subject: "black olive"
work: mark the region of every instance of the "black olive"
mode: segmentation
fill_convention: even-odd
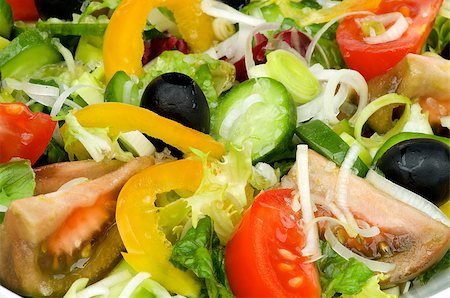
[[[218,1],[226,4],[236,9],[239,9],[248,4],[249,4],[250,0],[220,0]]]
[[[81,13],[81,7],[84,1],[85,0],[35,0],[36,7],[39,13],[40,18],[47,19],[53,17],[65,20],[72,20],[72,13]]]
[[[418,138],[404,141],[397,144],[388,149],[378,161],[377,166],[384,174],[386,178],[420,195],[439,206],[446,202],[449,196],[450,180],[450,147],[444,143],[433,139]]]
[[[148,109],[162,116],[178,122],[188,127],[195,129],[204,133],[209,133],[210,129],[210,111],[204,94],[200,88],[194,80],[185,74],[172,72],[164,74],[154,79],[146,88],[141,99],[140,106]]]

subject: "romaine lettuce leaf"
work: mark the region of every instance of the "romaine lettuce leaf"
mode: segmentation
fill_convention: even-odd
[[[190,228],[184,237],[173,246],[171,258],[171,262],[178,267],[184,269],[188,269],[194,272],[197,276],[203,280],[203,285],[202,296],[211,297],[233,297],[229,287],[224,268],[224,249],[220,244],[219,240],[213,229],[213,224],[210,218],[207,216],[199,220],[196,228]]]

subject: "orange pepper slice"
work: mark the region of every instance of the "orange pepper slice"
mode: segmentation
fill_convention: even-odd
[[[172,292],[186,296],[198,296],[200,289],[200,283],[193,273],[176,268],[169,260],[172,252],[172,246],[158,226],[159,219],[157,210],[154,204],[157,194],[166,192],[176,189],[183,189],[193,192],[198,188],[203,174],[201,161],[185,159],[150,167],[132,177],[123,187],[118,197],[116,213],[116,221],[122,239],[128,252],[123,254],[124,258],[133,269],[139,272],[149,272],[153,279]]]
[[[142,38],[142,33],[146,23],[148,14],[155,8],[163,6],[167,8],[173,12],[179,30],[183,38],[188,44],[191,49],[196,52],[205,51],[211,46],[214,39],[214,35],[212,29],[212,24],[213,18],[203,13],[201,9],[201,0],[188,0],[184,1],[176,0],[123,0],[114,13],[107,28],[104,38],[103,53],[106,81],[109,81],[116,72],[120,70],[124,71],[129,75],[133,74],[139,76],[143,74],[142,62],[142,58],[144,51],[144,46]]]

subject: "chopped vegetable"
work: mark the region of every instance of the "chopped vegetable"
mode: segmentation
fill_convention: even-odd
[[[117,71],[123,70],[129,75],[133,74],[139,76],[143,74],[141,62],[144,51],[144,47],[141,35],[146,22],[147,16],[152,9],[157,7],[163,5],[173,12],[177,24],[182,35],[190,47],[195,51],[203,51],[210,47],[213,41],[212,18],[203,13],[200,7],[200,0],[192,0],[188,3],[184,3],[174,0],[165,1],[161,0],[143,1],[145,0],[126,0],[121,2],[115,11],[111,19],[105,34],[104,45],[104,55],[106,78],[108,82]]]
[[[442,0],[430,0],[417,2],[413,1],[389,0],[382,0],[375,12],[380,15],[392,12],[399,12],[411,19],[411,24],[404,35],[393,41],[370,45],[364,41],[358,21],[362,16],[350,16],[344,19],[340,24],[338,28],[336,37],[345,61],[350,68],[359,71],[367,80],[383,74],[398,63],[409,53],[418,53],[422,48],[431,29],[434,20],[442,3]]]
[[[8,163],[0,164],[0,206],[9,207],[12,201],[33,196],[35,186],[34,173],[28,160],[16,160]],[[3,221],[5,211],[0,211],[0,223],[4,222]]]
[[[146,109],[121,103],[104,103],[88,106],[79,111],[74,114],[77,120],[82,127],[89,128],[95,128],[108,129],[108,135],[116,138],[122,132],[138,130],[151,136],[162,140],[186,153],[191,152],[191,148],[196,148],[204,152],[209,152],[212,157],[220,158],[224,151],[223,145],[215,141],[209,136],[184,126],[174,121],[162,117]],[[67,126],[65,125],[61,130],[63,135]],[[129,119],[134,119],[134,121],[129,121]]]
[[[300,253],[301,249],[305,246],[305,239],[303,227],[297,224],[301,219],[301,214],[292,210],[292,189],[278,189],[262,192],[255,200],[228,244],[225,251],[225,266],[230,286],[236,296],[257,297],[320,297],[320,288],[316,266]]]
[[[309,70],[305,63],[293,54],[285,50],[277,50],[267,54],[267,63],[262,65],[256,66],[250,70],[251,77],[270,77],[282,83],[286,87],[296,103],[301,104],[305,103],[315,98],[318,94],[320,90],[319,82]]]
[[[180,160],[151,167],[143,171],[129,180],[120,193],[117,204],[116,219],[121,237],[127,250],[123,255],[125,259],[135,270],[150,273],[153,279],[158,282],[170,291],[181,295],[196,296],[200,293],[200,282],[191,271],[184,271],[177,268],[169,262],[172,251],[172,246],[158,226],[159,215],[155,206],[156,195],[176,189],[195,191],[201,181],[202,169],[200,160]],[[187,203],[182,207],[187,209]]]
[[[149,64],[144,67],[145,73],[141,80],[143,85],[146,86],[155,78],[165,73],[172,72],[178,72],[189,76],[197,83],[204,93],[211,108],[216,107],[218,98],[221,93],[231,88],[235,77],[235,68],[230,64],[224,61],[213,59],[205,54],[192,54],[186,55],[178,51],[166,51]]]
[[[252,151],[252,160],[255,162],[264,160],[279,151],[285,149],[287,145],[291,143],[296,120],[296,115],[293,101],[287,90],[281,83],[269,78],[256,78],[240,84],[224,95],[219,104],[212,117],[212,134],[219,139],[229,142],[235,146],[241,147],[248,143]]]
[[[337,254],[326,241],[321,243],[322,253],[323,257],[317,261],[317,265],[320,272],[321,272],[320,279],[321,286],[327,297],[332,297],[337,293],[351,295],[357,294],[361,292],[364,286],[374,274],[366,265],[353,258],[347,260]]]
[[[206,291],[206,295],[213,298],[218,297],[226,298],[227,297],[234,297],[229,288],[224,266],[224,251],[220,244],[219,240],[213,230],[213,223],[208,216],[199,220],[196,228],[189,229],[182,239],[181,239],[174,245],[170,261],[180,268],[192,270],[197,276],[203,280],[203,286]]]
[[[342,139],[330,128],[325,124],[319,120],[312,120],[297,127],[296,134],[313,149],[317,152],[323,155],[334,162],[338,165],[341,165],[350,147],[346,142]],[[369,169],[359,157],[353,166],[353,170],[357,171],[358,176],[364,177]]]
[[[8,161],[14,157],[29,159],[33,165],[42,154],[49,143],[56,125],[56,122],[51,119],[50,116],[43,113],[32,113],[24,103],[15,103],[0,103],[0,163]]]

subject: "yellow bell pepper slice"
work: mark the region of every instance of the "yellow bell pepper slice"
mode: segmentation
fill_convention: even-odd
[[[84,127],[99,128],[108,127],[110,136],[116,137],[122,132],[137,130],[148,135],[159,139],[179,149],[184,153],[190,153],[192,148],[198,149],[214,158],[220,158],[224,153],[224,147],[222,143],[215,141],[212,137],[208,135],[187,127],[175,121],[163,117],[149,110],[139,107],[122,103],[110,102],[91,105],[85,107],[74,114],[80,124]],[[63,125],[62,130],[65,129]]]
[[[154,204],[157,194],[177,189],[187,190],[194,192],[198,187],[202,178],[202,163],[198,160],[189,160],[185,159],[150,167],[134,176],[126,183],[119,194],[116,211],[116,221],[122,239],[128,252],[123,254],[124,258],[133,269],[139,272],[149,272],[153,279],[161,284],[170,291],[185,296],[198,296],[200,289],[200,283],[193,273],[176,268],[169,260],[172,252],[172,246],[158,226],[159,216]]]
[[[201,9],[201,0],[123,0],[113,14],[110,21],[104,36],[103,55],[105,69],[106,81],[109,81],[116,72],[120,70],[124,71],[129,75],[133,74],[139,76],[143,74],[142,62],[142,58],[144,51],[144,46],[142,38],[142,33],[146,23],[148,15],[152,9],[163,6],[167,8],[173,12],[178,28],[183,38],[194,52],[206,51],[212,44],[214,40],[214,34],[212,28],[212,24],[213,18],[203,13]]]

